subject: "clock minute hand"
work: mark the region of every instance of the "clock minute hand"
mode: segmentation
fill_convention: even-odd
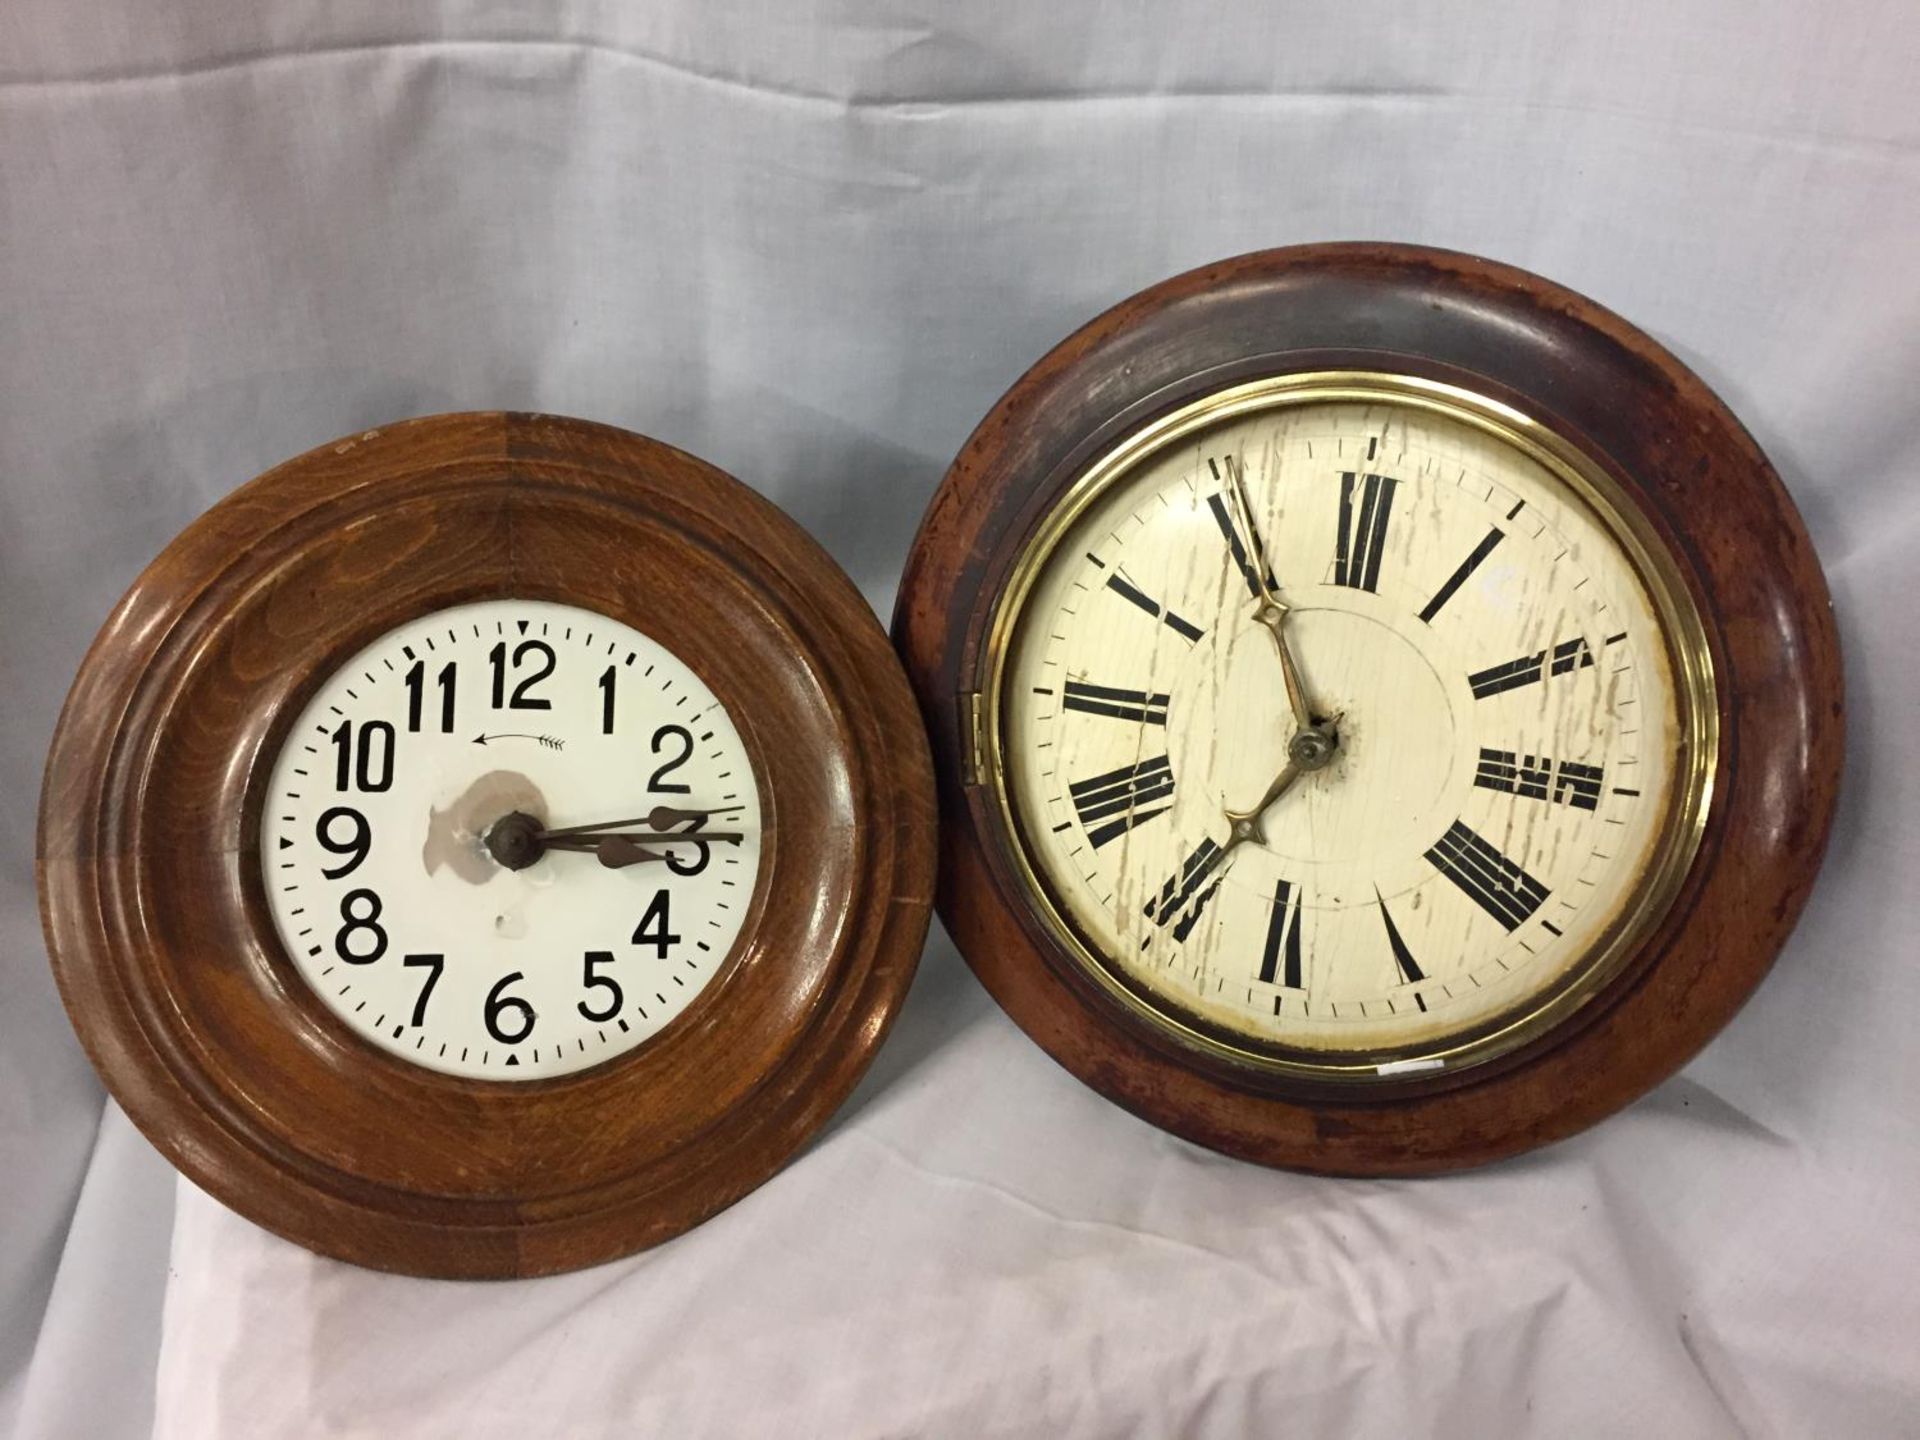
[[[1228,457],[1226,463],[1232,498],[1248,535],[1249,567],[1261,602],[1253,619],[1268,631],[1277,650],[1289,703],[1297,731],[1304,733],[1315,729],[1303,685],[1282,628],[1290,609],[1277,595],[1267,576],[1268,568],[1264,545],[1253,523],[1251,507],[1244,485],[1243,470],[1237,457]]]
[[[683,843],[718,843],[739,844],[743,838],[743,832],[671,831],[608,829],[571,832],[547,838],[539,842],[544,849],[577,850],[593,849],[609,840],[616,839],[649,845]]]
[[[643,863],[663,861],[668,858],[666,852],[647,848],[631,837],[619,835],[608,835],[592,847],[602,866],[611,869],[619,869]]]
[[[537,838],[544,842],[563,837],[621,830],[631,827],[644,826],[656,831],[666,831],[673,825],[733,812],[745,808],[739,804],[705,808],[690,808],[660,805],[642,816],[563,827],[543,829],[537,833]]]

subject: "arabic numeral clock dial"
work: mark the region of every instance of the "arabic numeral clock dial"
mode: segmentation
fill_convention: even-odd
[[[895,628],[930,723],[946,798],[944,914],[969,961],[1008,1011],[1070,1069],[1150,1121],[1252,1160],[1339,1173],[1417,1172],[1484,1162],[1569,1134],[1618,1108],[1678,1067],[1733,1014],[1780,949],[1819,863],[1840,766],[1840,663],[1823,580],[1791,501],[1748,435],[1696,377],[1625,321],[1541,279],[1472,258],[1394,246],[1326,246],[1248,256],[1168,281],[1118,307],[1060,346],[1011,391],[958,458],[915,544]]]
[[[76,1031],[134,1122],[202,1189],[287,1238],[356,1263],[426,1275],[502,1278],[576,1268],[669,1239],[766,1181],[832,1113],[864,1071],[906,992],[931,910],[933,776],[910,691],[880,627],[849,580],[789,518],[713,467],[645,437],[562,417],[476,413],[414,420],[328,444],[247,484],[175,539],[122,601],[82,665],[53,743],[41,805],[40,876],[49,950]]]
[[[268,783],[261,830],[262,878],[279,937],[306,982],[347,1027],[376,1047],[433,1070],[491,1080],[527,1080],[594,1067],[639,1045],[680,1015],[717,976],[745,922],[758,875],[761,825],[758,784],[735,722],[703,680],[663,644],[618,621],[571,605],[493,599],[440,610],[389,633],[348,660],[315,694],[292,725]],[[624,794],[608,789],[610,772],[633,777]]]

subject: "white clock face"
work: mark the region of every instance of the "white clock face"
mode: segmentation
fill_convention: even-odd
[[[600,1064],[630,1050],[674,1020],[721,971],[751,907],[759,868],[761,824],[756,781],[734,721],[693,671],[659,642],[603,615],[556,603],[498,600],[452,607],[393,629],[327,678],[291,728],[270,777],[261,824],[261,866],[275,922],[288,954],[325,1005],[363,1039],[409,1062],[446,1073],[505,1082],[555,1076]]]
[[[1617,921],[1640,904],[1669,831],[1683,725],[1660,612],[1621,540],[1556,472],[1511,443],[1459,418],[1414,406],[1327,401],[1255,408],[1185,434],[1126,463],[1048,551],[1011,629],[998,718],[1008,801],[1043,889],[1103,966],[1174,1015],[1325,1063],[1381,1052],[1435,1054],[1538,1003],[1591,960]],[[1284,666],[1291,660],[1307,716],[1296,720]]]

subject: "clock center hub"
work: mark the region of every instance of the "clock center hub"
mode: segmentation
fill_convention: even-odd
[[[514,871],[528,868],[542,857],[545,848],[540,838],[544,825],[538,818],[521,811],[515,811],[506,815],[487,829],[484,842],[488,853],[501,865]]]
[[[542,846],[515,865],[491,844],[493,832],[517,816],[525,825],[525,839],[511,833],[501,837],[510,854],[523,855],[526,841],[543,829],[550,808],[541,788],[529,776],[517,771],[492,768],[464,785],[444,807],[430,804],[421,860],[429,876],[444,868],[471,885],[484,885],[495,880],[503,869],[523,869],[539,858]]]
[[[1264,633],[1239,644],[1219,698],[1220,720],[1238,716],[1236,727],[1267,732],[1247,745],[1219,747],[1217,781],[1228,806],[1251,804],[1271,781],[1276,764],[1293,763],[1303,772],[1295,786],[1271,804],[1262,821],[1266,849],[1275,855],[1324,872],[1364,867],[1370,875],[1384,857],[1419,856],[1446,827],[1443,812],[1455,796],[1460,740],[1455,698],[1417,638],[1359,609],[1300,607],[1288,613],[1286,639],[1300,669],[1318,723],[1311,729],[1293,732],[1276,659]],[[1339,904],[1331,894],[1321,893],[1316,904]],[[1354,902],[1375,898],[1370,888]]]

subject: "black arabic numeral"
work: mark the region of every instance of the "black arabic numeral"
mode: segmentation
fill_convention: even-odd
[[[683,857],[683,847],[678,844],[668,847],[666,851],[666,865],[673,873],[684,876],[698,875],[707,868],[711,857],[711,844],[704,840],[694,839],[695,858],[688,860]],[[707,816],[698,816],[693,819],[688,829],[679,833],[691,836],[705,826]]]
[[[609,951],[585,951],[583,985],[587,990],[602,989],[609,992],[603,1009],[594,1010],[584,1001],[578,1002],[576,1008],[583,1018],[596,1022],[603,1022],[614,1018],[623,1006],[624,996],[620,986],[612,977],[596,974],[597,967],[614,963],[615,956]]]
[[[440,954],[409,954],[403,957],[403,966],[407,968],[427,967],[429,971],[412,1010],[410,1024],[416,1027],[423,1025],[430,997],[442,974],[444,967],[444,956]]]
[[[424,662],[416,660],[404,676],[409,695],[408,708],[408,732],[418,732],[421,728],[425,696],[425,677]],[[454,711],[456,664],[450,660],[441,669],[435,680],[441,691],[441,700],[439,729],[443,733],[451,733],[454,725]]]
[[[336,790],[347,791],[350,787],[350,774],[353,786],[364,792],[378,793],[388,790],[392,783],[395,743],[395,731],[387,721],[370,721],[361,726],[356,746],[352,732],[352,722],[344,721],[332,732],[331,739],[336,749]]]
[[[669,891],[662,889],[656,891],[632,937],[634,945],[653,945],[658,959],[668,958],[669,947],[680,942],[681,937],[669,931],[670,917]]]
[[[512,650],[511,666],[517,672],[529,655],[536,655],[542,659],[541,668],[519,680],[508,698],[505,690],[508,666],[507,649],[504,641],[496,644],[489,653],[492,670],[492,705],[493,709],[551,710],[550,700],[529,695],[532,687],[548,678],[553,673],[556,663],[555,651],[542,640],[525,640]]]
[[[369,854],[371,840],[370,827],[363,813],[350,807],[331,807],[320,815],[316,823],[316,838],[321,847],[334,855],[351,855],[351,859],[336,868],[322,868],[321,874],[328,879],[343,878],[359,866]],[[334,823],[343,818],[352,826],[352,837],[343,843],[335,838],[333,832]]]
[[[380,959],[388,948],[388,935],[378,923],[383,907],[379,896],[370,889],[360,888],[349,892],[341,899],[340,912],[343,923],[334,939],[335,954],[346,963],[356,965],[370,964]],[[372,932],[372,950],[363,954],[355,953],[352,938],[359,931]],[[365,914],[356,914],[356,908],[363,909]]]
[[[600,678],[598,683],[603,693],[602,710],[603,734],[613,734],[614,728],[616,671],[610,664]]]
[[[504,1044],[516,1044],[526,1039],[534,1029],[536,1013],[525,999],[515,996],[503,996],[502,992],[508,985],[523,978],[523,972],[515,971],[503,976],[489,991],[485,1001],[483,1017],[487,1031],[496,1040]],[[500,1023],[501,1016],[510,1011],[515,1012],[522,1018],[517,1033],[510,1034],[503,1030]]]
[[[690,730],[678,725],[664,725],[654,731],[651,743],[652,752],[657,756],[662,754],[673,745],[678,744],[680,753],[660,766],[653,772],[648,785],[649,791],[658,793],[691,794],[691,787],[687,784],[667,781],[664,777],[685,765],[692,755],[694,743]]]

